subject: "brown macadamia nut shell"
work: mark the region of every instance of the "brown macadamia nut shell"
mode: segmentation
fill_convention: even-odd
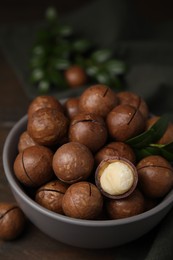
[[[69,216],[70,217],[82,219],[95,219],[101,213],[103,205],[103,200],[102,196],[100,192],[94,184],[87,182],[77,182],[79,183],[72,184],[67,190],[63,198],[63,202],[62,204],[65,215]]]
[[[87,80],[87,76],[83,68],[77,65],[72,65],[74,66],[69,67],[64,73],[65,78],[68,84],[71,88],[77,88],[82,86],[86,84]]]
[[[98,84],[90,87],[85,90],[80,97],[79,102],[79,108],[81,112],[95,114],[104,117],[118,104],[118,100],[116,95],[108,86],[100,84]]]
[[[173,186],[173,169],[170,163],[164,158],[160,156],[156,155],[152,155],[146,157],[140,161],[137,165],[137,169],[139,178],[139,182],[141,190],[142,190],[145,195],[151,198],[159,198],[163,197],[170,191]]]
[[[65,193],[68,187],[67,185],[58,180],[54,180],[48,183],[47,183],[39,188],[36,193],[35,198],[36,202],[46,208],[57,213],[62,214],[63,214],[62,204],[62,200]]]
[[[107,159],[111,157],[116,156],[125,158],[130,161],[131,161],[134,165],[136,160],[135,155],[132,149],[128,144],[121,142],[112,142],[105,146],[96,153],[95,158],[95,162],[97,166],[102,160]]]
[[[21,209],[16,205],[12,203],[0,203],[0,239],[5,240],[12,240],[18,237],[23,231],[25,226],[26,220],[26,219]]]
[[[24,131],[20,136],[18,144],[18,151],[21,152],[28,147],[35,145],[37,145],[37,144],[30,136],[27,131]]]
[[[106,143],[107,137],[107,129],[103,119],[99,116],[92,114],[87,114],[81,113],[77,115],[76,115],[71,122],[69,130],[69,140],[72,142],[78,142],[83,144],[89,148],[92,152],[96,152],[98,150]]]
[[[141,97],[134,93],[129,91],[122,91],[118,93],[117,92],[117,96],[119,100],[119,104],[125,105],[129,105],[133,106],[140,111],[144,118],[145,119],[147,119],[149,115],[149,109],[147,104]]]
[[[42,108],[33,113],[31,117],[28,118],[28,121],[27,130],[29,134],[33,139],[35,142],[41,145],[51,146],[57,144],[66,134],[68,127],[68,120],[63,113],[62,113],[55,109],[47,108]]]
[[[110,199],[107,201],[106,206],[108,214],[111,219],[120,219],[130,217],[143,213],[145,209],[145,200],[142,194],[139,190],[134,190],[132,194],[130,196],[118,200]]]
[[[41,95],[43,96],[38,96],[35,98],[33,100],[30,104],[28,110],[28,117],[29,117],[36,111],[43,108],[48,108],[55,109],[61,112],[63,112],[63,107],[62,105],[55,97],[51,96]]]
[[[38,187],[51,180],[53,176],[52,164],[53,154],[51,150],[43,146],[37,146],[39,145],[35,146],[32,146],[27,148],[23,151],[18,154],[14,162],[14,172],[18,180],[22,183],[27,186],[34,187]]]
[[[79,113],[79,98],[75,98],[76,97],[72,98],[68,98],[66,102],[64,104],[65,113],[69,119],[71,119]]]
[[[145,121],[139,110],[129,105],[120,105],[116,107],[108,114],[108,115],[106,120],[109,133],[112,138],[117,141],[122,141],[122,142],[139,134],[144,130],[145,126]]]
[[[84,145],[76,142],[70,142],[61,146],[55,153],[53,157],[53,169],[55,173],[56,176],[62,181],[68,183],[74,183],[82,180],[86,180],[91,174],[93,169],[94,163],[94,159],[92,154],[88,148]]]

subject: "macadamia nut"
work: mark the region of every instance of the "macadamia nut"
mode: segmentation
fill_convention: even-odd
[[[14,172],[19,181],[25,185],[31,187],[38,187],[51,180],[53,176],[52,163],[53,154],[51,150],[49,148],[42,146],[35,145],[27,148],[23,151],[18,154],[14,162]]]
[[[65,193],[68,187],[67,185],[58,180],[54,180],[52,181],[47,183],[39,188],[36,193],[35,198],[36,202],[48,209],[57,213],[63,214],[62,205],[62,200]]]
[[[36,111],[43,108],[48,108],[55,109],[61,112],[63,112],[63,106],[61,104],[55,97],[51,96],[41,95],[43,96],[38,96],[35,98],[33,100],[30,104],[28,110],[28,117],[29,117]]]
[[[56,176],[62,181],[68,183],[74,183],[82,180],[86,180],[91,174],[93,169],[94,163],[94,159],[92,154],[88,148],[84,145],[77,142],[70,142],[63,145],[59,148],[58,148],[53,157],[53,168]]]
[[[137,165],[137,169],[139,178],[139,183],[141,188],[145,195],[149,197],[150,198],[161,198],[167,194],[173,187],[173,169],[171,165],[166,159],[161,156],[157,155],[152,155],[146,157],[139,161]]]
[[[78,142],[83,144],[89,148],[92,152],[96,152],[97,151],[106,143],[107,137],[107,129],[104,121],[103,118],[97,115],[93,114],[79,113],[81,114],[76,115],[71,122],[69,130],[69,140],[72,142]]]
[[[118,105],[120,106],[116,106],[113,110],[111,110],[107,116],[106,120],[109,133],[112,138],[117,141],[125,141],[139,134],[144,130],[145,126],[145,121],[140,111],[133,107],[129,105]]]
[[[110,194],[111,195],[119,195],[123,194],[129,190],[132,186],[134,181],[134,176],[131,169],[125,164],[121,162],[114,162],[110,164],[103,170],[103,171],[100,178],[100,184],[103,190]],[[117,172],[117,174],[114,173]]]
[[[2,203],[1,201],[0,206],[0,239],[5,240],[12,240],[18,237],[23,232],[25,225],[26,219],[23,212],[22,211],[16,204],[10,203]]]
[[[140,191],[136,189],[128,197],[116,200],[112,199],[109,199],[106,204],[107,212],[111,219],[121,219],[134,216],[142,213],[145,209],[145,200],[143,195]]]
[[[96,184],[100,190],[105,196],[110,197],[115,199],[124,197],[129,196],[129,194],[133,192],[133,191],[136,187],[138,179],[136,168],[131,162],[123,158],[114,157],[110,157],[110,158],[103,160],[99,165],[96,170],[95,176]]]
[[[118,99],[115,92],[107,86],[106,85],[98,84],[96,85],[94,85],[86,89],[82,94],[79,100],[79,107],[80,111],[86,113],[90,113],[98,115],[104,117],[118,104]]]
[[[93,184],[85,181],[86,182],[79,182],[71,185],[67,190],[63,198],[62,206],[65,214],[70,217],[72,217],[82,219],[94,219],[101,213],[103,205],[103,199],[101,194],[97,187]]]
[[[29,134],[33,139],[35,142],[41,145],[50,146],[57,144],[61,139],[65,136],[68,129],[68,120],[64,114],[56,109],[48,108],[47,107],[38,110],[32,114],[33,115],[28,118],[28,122],[27,129]]]

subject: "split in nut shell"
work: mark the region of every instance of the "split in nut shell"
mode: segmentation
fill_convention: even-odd
[[[1,229],[0,236],[0,240],[13,240],[19,237],[24,231],[26,224],[26,218],[22,210],[16,204],[7,202],[0,202],[0,231]]]
[[[126,218],[139,214],[156,206],[169,192],[173,186],[173,169],[171,163],[161,156],[155,155],[147,156],[143,159],[136,158],[135,149],[126,141],[146,131],[158,118],[150,119],[150,112],[144,99],[134,93],[127,91],[117,93],[107,86],[102,84],[98,84],[88,87],[79,97],[70,97],[63,103],[51,96],[38,96],[31,103],[28,109],[28,121],[25,131],[20,135],[18,143],[18,154],[14,161],[14,173],[30,197],[28,190],[32,189],[32,197],[40,206],[59,214],[65,215],[72,218],[102,220]],[[171,130],[167,130],[161,139],[161,143],[173,141]],[[168,128],[172,129],[172,122]]]

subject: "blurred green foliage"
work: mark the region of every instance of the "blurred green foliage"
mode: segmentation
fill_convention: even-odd
[[[122,88],[121,76],[125,74],[126,70],[126,66],[124,62],[113,57],[113,55],[111,51],[107,49],[97,49],[89,39],[84,39],[74,34],[72,26],[60,24],[58,14],[55,8],[51,7],[46,10],[45,17],[45,26],[39,30],[36,36],[35,42],[32,48],[29,62],[30,70],[30,76],[31,84],[37,87],[39,93],[49,93],[53,87],[60,91],[69,88],[63,72],[73,65],[78,65],[84,69],[88,77],[88,81],[87,84],[95,84],[99,83],[108,85],[112,88],[118,89]]]

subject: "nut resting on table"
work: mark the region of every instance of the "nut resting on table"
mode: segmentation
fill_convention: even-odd
[[[120,219],[140,214],[156,206],[173,187],[173,169],[170,161],[159,154],[149,154],[140,159],[137,155],[136,150],[128,141],[146,132],[152,126],[149,108],[145,101],[135,93],[126,91],[117,93],[105,85],[94,85],[89,87],[78,97],[69,99],[62,104],[54,96],[38,96],[31,103],[28,109],[28,118],[27,127],[18,140],[18,153],[14,162],[14,174],[20,183],[32,199],[42,206],[59,214],[78,219],[99,220]],[[167,144],[173,142],[173,137],[167,128],[160,141],[166,140]],[[173,129],[171,121],[167,127]],[[154,123],[159,120],[158,116]]]

